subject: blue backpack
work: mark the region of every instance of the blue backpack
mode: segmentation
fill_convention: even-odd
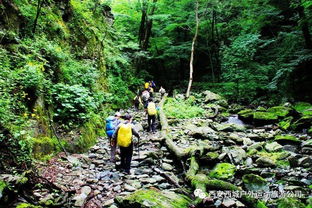
[[[112,137],[114,133],[116,128],[115,123],[116,125],[115,119],[117,119],[113,116],[109,116],[106,120],[106,133],[108,137]]]

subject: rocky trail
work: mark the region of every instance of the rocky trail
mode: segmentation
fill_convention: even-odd
[[[119,207],[147,207],[189,207],[199,195],[194,190],[204,191],[201,201],[197,207],[266,207],[261,203],[250,199],[246,200],[245,195],[266,202],[267,207],[275,208],[294,207],[303,207],[303,205],[311,195],[312,176],[311,172],[312,162],[311,154],[312,146],[311,137],[305,133],[291,133],[286,134],[273,124],[260,126],[246,125],[235,115],[231,115],[226,118],[213,116],[209,117],[198,117],[189,119],[165,118],[169,125],[164,130],[169,136],[163,135],[164,131],[159,129],[155,134],[146,132],[146,119],[143,111],[136,112],[130,108],[128,112],[134,115],[134,124],[141,137],[140,144],[140,155],[135,147],[131,168],[131,174],[127,175],[117,170],[113,164],[109,162],[110,149],[108,140],[102,137],[86,154],[75,154],[68,156],[61,154],[43,168],[41,175],[71,195],[63,207],[108,207],[112,208]],[[57,192],[46,194],[42,189],[36,194],[43,202],[58,196]],[[286,198],[281,203],[278,198]],[[164,117],[159,120],[164,123]]]
[[[115,196],[125,196],[139,189],[154,187],[161,190],[170,190],[175,191],[174,183],[178,184],[179,180],[175,175],[173,160],[169,158],[169,154],[166,148],[161,146],[159,142],[160,132],[150,133],[142,129],[146,122],[145,118],[146,116],[143,110],[136,112],[131,109],[127,111],[134,115],[135,128],[140,133],[139,156],[137,147],[134,148],[134,153],[131,164],[131,174],[127,175],[117,170],[114,164],[109,161],[110,157],[110,150],[109,143],[107,138],[100,138],[97,144],[90,149],[88,153],[82,154],[74,154],[67,156],[63,153],[49,162],[44,169],[42,176],[56,184],[65,191],[75,193],[74,197],[67,202],[68,206],[83,207],[115,207],[114,202]],[[38,192],[37,195],[42,197],[42,200],[46,201],[54,197],[53,194],[45,195],[45,193]],[[160,174],[168,175],[172,181],[169,181]],[[117,164],[119,158],[117,155]]]

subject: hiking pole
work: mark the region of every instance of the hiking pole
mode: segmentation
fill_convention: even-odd
[[[138,143],[137,147],[138,151],[138,160],[140,160],[140,153],[139,149],[140,137],[138,139]]]

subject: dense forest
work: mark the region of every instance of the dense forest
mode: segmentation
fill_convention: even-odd
[[[178,0],[0,0],[0,207],[38,208],[43,207],[216,207],[296,207],[311,208],[312,116],[312,0]],[[121,176],[114,172],[105,172],[110,164],[97,161],[105,159],[109,146],[105,130],[107,117],[117,112],[131,113],[143,139],[143,158],[138,152],[134,161],[143,166],[137,167],[138,175],[147,174],[158,182],[166,179],[170,185],[166,186],[162,182],[159,187],[145,191],[137,184],[139,178],[131,178],[132,182],[127,188],[118,180],[113,184],[98,184],[104,172],[112,178]],[[207,194],[209,190],[245,190],[268,191],[281,185],[292,188],[302,186],[299,190],[308,195],[299,199],[287,198],[282,202],[259,200],[245,195],[240,197],[243,206],[234,205],[225,200],[219,203],[216,196],[204,201],[194,190]],[[134,98],[144,87],[144,83],[152,79],[156,84],[155,101],[158,106],[158,133],[154,135],[147,134],[144,110],[137,112],[132,108]],[[95,175],[97,181],[93,183],[90,178],[83,180],[92,188],[80,204],[77,199],[85,189],[70,189],[66,184],[58,183],[46,175],[60,169],[65,170],[68,166],[56,161],[68,161],[74,172],[77,166],[88,172],[76,175]],[[279,171],[284,169],[296,171],[301,174],[288,181]],[[249,160],[258,161],[264,156],[273,158],[274,163],[261,160],[255,167],[247,165]],[[84,167],[83,161],[86,156],[96,161],[94,167]],[[159,194],[159,200],[167,203],[160,205],[158,201],[144,201],[149,197]],[[254,180],[259,182],[256,189],[249,189],[247,182]],[[128,198],[120,198],[122,190],[135,193]],[[165,88],[169,97],[157,93],[161,86]],[[230,122],[233,117],[235,121],[233,125],[223,127],[224,122]],[[139,181],[149,185],[142,188],[154,187],[152,182]],[[272,179],[270,189],[266,185],[267,177]],[[151,167],[152,172],[139,172],[145,168]],[[168,189],[176,195],[160,192]],[[58,168],[46,170],[54,165],[58,163]],[[94,183],[103,190],[93,187]],[[103,194],[106,185],[107,195]],[[274,176],[268,174],[276,171]],[[39,189],[44,191],[36,194]]]

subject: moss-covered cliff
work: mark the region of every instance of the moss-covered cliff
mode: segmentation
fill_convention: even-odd
[[[119,32],[112,27],[114,19],[109,6],[99,1],[85,0],[58,0],[54,1],[42,0],[1,0],[0,5],[0,110],[1,149],[7,148],[0,161],[3,161],[12,153],[18,158],[11,161],[16,164],[24,163],[24,158],[30,155],[40,158],[44,157],[41,152],[37,154],[37,150],[44,150],[48,154],[55,152],[61,147],[55,137],[60,137],[63,145],[70,151],[79,152],[86,150],[89,146],[95,143],[97,137],[104,134],[104,119],[110,110],[128,105],[130,99],[140,80],[134,77],[129,59],[124,51],[128,48],[127,43],[122,44]],[[20,159],[14,152],[19,152],[24,151]],[[9,164],[4,161],[0,169],[4,166]]]

